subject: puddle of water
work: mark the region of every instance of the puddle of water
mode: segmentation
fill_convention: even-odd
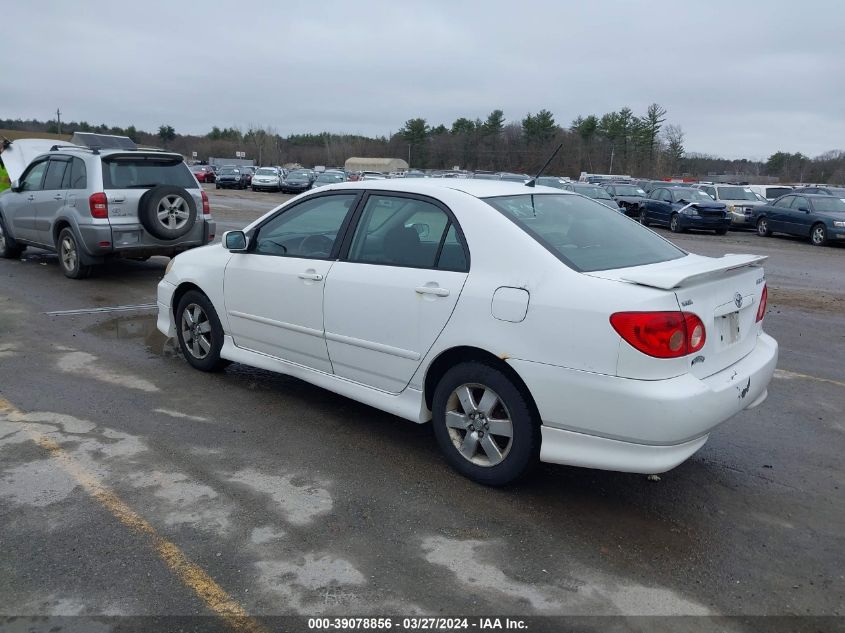
[[[145,314],[143,315],[120,316],[107,319],[85,329],[84,331],[105,338],[113,340],[142,339],[148,351],[158,356],[171,357],[181,356],[181,352],[175,339],[169,339],[156,329],[156,314]]]

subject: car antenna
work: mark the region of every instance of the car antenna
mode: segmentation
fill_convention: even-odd
[[[563,143],[560,143],[552,154],[543,166],[533,178],[526,183],[526,186],[533,188],[536,184],[537,179],[539,178],[551,162],[555,157],[562,147]]]

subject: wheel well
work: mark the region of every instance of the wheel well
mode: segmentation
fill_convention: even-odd
[[[520,391],[534,414],[536,419],[540,419],[538,409],[529,389],[517,372],[502,358],[477,347],[462,346],[449,349],[441,353],[431,364],[426,373],[424,384],[424,397],[427,408],[431,411],[434,392],[440,380],[449,369],[462,362],[477,361],[491,366],[501,371],[510,378]]]
[[[66,220],[60,220],[53,226],[53,243],[57,245],[59,235],[64,228],[72,228],[70,223]]]
[[[206,294],[195,284],[188,282],[181,283],[174,292],[172,301],[171,310],[175,318],[176,309],[183,296],[188,292],[192,290],[196,290],[204,295]]]

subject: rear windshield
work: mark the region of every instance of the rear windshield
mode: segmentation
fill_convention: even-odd
[[[171,185],[191,189],[199,187],[191,172],[183,162],[164,161],[154,158],[129,157],[131,158],[111,158],[102,160],[103,170],[103,183],[105,189],[150,188],[161,185]]]
[[[645,191],[637,186],[629,185],[615,185],[614,188],[616,195],[623,196],[638,196],[645,197]]]
[[[261,168],[256,171],[256,175],[263,175],[274,176],[278,175],[275,169],[269,168]]]
[[[749,189],[742,187],[719,187],[718,190],[719,198],[723,200],[744,200],[755,201],[757,200],[753,192]]]
[[[686,253],[643,226],[602,204],[580,196],[561,194],[522,194],[518,195],[483,199],[511,220],[566,264],[577,271],[588,272],[629,267],[662,262],[684,257]]]
[[[767,187],[765,190],[767,199],[774,199],[787,194],[793,190],[789,187]]]

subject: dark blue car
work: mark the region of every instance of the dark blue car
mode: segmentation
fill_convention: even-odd
[[[702,191],[687,187],[667,187],[654,188],[647,197],[640,202],[639,220],[643,225],[656,224],[668,225],[672,232],[679,233],[689,229],[712,230],[721,235],[726,234],[731,222],[724,203],[716,202],[708,195]]]
[[[767,237],[776,232],[809,238],[813,245],[822,246],[831,241],[845,243],[845,200],[835,195],[789,194],[781,197],[770,204],[754,208],[754,221],[759,235]]]

